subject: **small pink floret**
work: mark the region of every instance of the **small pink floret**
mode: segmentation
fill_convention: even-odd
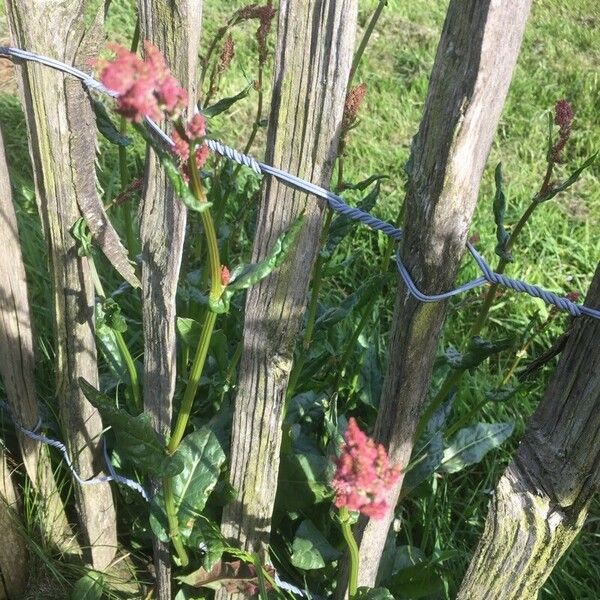
[[[386,492],[391,490],[400,477],[400,467],[390,467],[386,450],[381,444],[378,445],[363,432],[359,428],[355,418],[350,418],[348,428],[344,436],[345,442],[340,455],[336,462],[337,469],[332,482],[332,486],[336,494],[335,505],[339,508],[345,507],[351,510],[358,511],[370,517],[377,518],[384,517],[389,507],[385,499]]]

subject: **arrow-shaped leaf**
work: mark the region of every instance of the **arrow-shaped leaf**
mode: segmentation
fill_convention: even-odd
[[[144,414],[134,417],[125,410],[115,406],[114,401],[98,391],[83,378],[79,378],[79,385],[88,400],[101,414],[105,424],[111,426],[116,435],[117,443],[124,457],[128,461],[137,469],[148,475],[155,477],[172,477],[183,470],[183,461],[177,453],[169,457],[159,436],[152,427],[148,415]]]

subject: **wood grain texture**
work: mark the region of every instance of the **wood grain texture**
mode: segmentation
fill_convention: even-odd
[[[22,426],[35,429],[39,416],[38,405],[35,392],[34,363],[34,342],[30,306],[24,265],[2,136],[0,130],[0,238],[5,242],[0,257],[0,371],[6,396],[15,417]],[[48,447],[21,434],[17,430],[19,445],[25,469],[35,491],[39,494],[40,510],[44,538],[62,551],[77,551],[76,546],[55,481],[49,455]]]
[[[94,293],[87,260],[79,257],[70,229],[82,215],[79,202],[91,189],[95,190],[95,119],[88,99],[81,84],[52,69],[29,63],[20,67],[20,88],[27,122],[37,201],[48,247],[53,286],[56,369],[56,392],[62,429],[75,467],[83,478],[90,478],[102,472],[104,463],[99,441],[103,427],[99,413],[84,397],[77,383],[80,376],[97,387],[98,379],[94,330]],[[81,0],[58,0],[54,2],[37,2],[33,0],[7,0],[7,9],[13,44],[85,68],[89,59],[96,56],[101,13],[98,4]],[[75,485],[76,503],[84,546],[94,567],[100,570],[108,566],[116,551],[116,517],[110,487],[108,483],[92,486]]]
[[[176,197],[154,153],[148,152],[140,219],[140,232],[142,244],[142,294],[144,341],[144,408],[150,413],[155,429],[164,435],[170,431],[172,412],[172,400],[175,387],[176,366],[175,337],[175,296],[182,256],[186,221],[186,209]],[[149,40],[161,50],[174,74],[181,84],[188,89],[190,101],[188,109],[192,109],[196,91],[197,68],[202,8],[202,0],[140,0],[138,4],[142,40]]]
[[[275,272],[248,291],[245,308],[244,347],[240,365],[232,431],[230,477],[238,493],[236,500],[225,508],[222,529],[225,536],[246,550],[263,552],[269,539],[271,517],[277,485],[283,408],[294,350],[306,305],[307,292],[320,236],[324,205],[271,179],[267,179],[263,192],[253,250],[253,262],[263,258],[276,239],[304,211],[305,223],[294,254]],[[357,14],[357,0],[285,0],[280,3],[273,98],[268,131],[266,162],[328,187],[336,154],[354,42]]]
[[[142,300],[144,343],[144,378],[143,382],[144,410],[150,414],[153,426],[163,437],[170,433],[176,373],[176,293],[184,245],[186,221],[186,207],[176,198],[156,155],[150,150],[147,154],[140,218],[140,232],[142,247]],[[141,40],[148,40],[160,49],[173,73],[189,94],[188,112],[193,111],[196,89],[198,59],[202,14],[202,0],[138,0]],[[169,546],[153,537],[153,543],[157,585],[156,590],[158,600],[170,600],[171,594]],[[156,491],[160,484],[156,481],[152,485]]]
[[[584,524],[592,497],[600,488],[600,320],[581,318],[576,320],[553,377],[536,411],[530,420],[516,456],[499,481],[490,505],[483,534],[457,596],[459,600],[482,600],[493,597],[499,600],[534,600],[558,561],[570,545]],[[600,263],[586,299],[586,305],[596,308],[600,307]]]
[[[2,541],[0,545],[0,600],[15,600],[22,597],[26,587],[28,576],[28,558],[27,545],[19,530],[19,503],[16,489],[12,481],[4,450],[0,445],[0,530],[2,534]]]
[[[465,245],[482,175],[515,65],[530,7],[531,0],[452,0],[449,6],[431,76],[423,117],[412,147],[406,200],[405,233],[401,249],[403,259],[419,288],[426,293],[439,293],[452,288]],[[410,296],[405,286],[399,283],[390,342],[389,358],[374,436],[388,447],[392,461],[404,468],[410,459],[415,431],[431,382],[431,375],[441,328],[445,317],[446,303],[422,304]],[[356,532],[360,545],[359,585],[373,586],[379,563],[402,483],[402,478],[388,497],[391,509],[383,520],[360,521]]]

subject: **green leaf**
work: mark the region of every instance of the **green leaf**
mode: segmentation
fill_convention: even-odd
[[[199,109],[201,113],[208,117],[213,117],[224,112],[239,101],[247,97],[250,91],[255,84],[252,82],[236,95],[224,98],[218,101],[214,104],[205,108]]]
[[[81,257],[86,257],[91,255],[92,251],[92,235],[85,219],[81,216],[73,225],[70,230],[71,235],[77,241],[77,254]]]
[[[71,600],[101,600],[104,589],[104,579],[101,574],[93,571],[90,571],[78,580],[74,585],[69,596]]]
[[[124,333],[128,328],[127,324],[123,316],[122,316],[120,307],[116,301],[112,298],[105,298],[102,302],[102,323],[114,331],[120,333]]]
[[[178,167],[170,156],[163,152],[158,152],[159,159],[172,186],[176,194],[188,209],[198,213],[208,210],[213,204],[209,202],[201,202],[195,198]]]
[[[117,344],[114,330],[109,327],[105,324],[104,312],[101,303],[97,302],[95,306],[96,323],[95,334],[99,349],[116,383],[127,380],[127,367]]]
[[[388,589],[379,587],[377,588],[359,587],[355,595],[353,596],[353,600],[395,600],[394,596],[391,593]]]
[[[293,551],[291,558],[292,564],[298,568],[305,570],[319,569],[325,567],[328,562],[335,560],[340,556],[339,551],[329,544],[327,540],[310,520],[304,520],[301,524],[296,532],[292,547]]]
[[[443,580],[430,563],[419,563],[413,566],[410,566],[401,570],[393,576],[388,584],[389,589],[392,591],[396,600],[405,599],[416,599],[431,596],[439,592],[443,589]]]
[[[220,559],[227,548],[227,544],[221,533],[219,528],[211,521],[201,516],[196,522],[188,540],[187,545],[192,548],[199,549],[203,552],[202,567],[209,572]]]
[[[194,319],[182,317],[177,317],[176,324],[176,329],[185,345],[193,349],[197,347],[201,332],[201,324]]]
[[[470,465],[480,462],[489,451],[501,445],[512,434],[514,427],[514,422],[504,423],[481,423],[459,430],[444,452],[441,470],[450,473],[455,473]]]
[[[181,472],[184,465],[179,453],[169,456],[159,436],[151,426],[149,415],[144,414],[134,417],[125,410],[116,407],[114,401],[98,391],[83,378],[79,378],[79,384],[85,396],[92,405],[99,410],[105,424],[111,426],[115,434],[117,443],[123,457],[137,469],[145,474],[155,477],[171,477]]]
[[[385,275],[377,275],[369,279],[354,292],[337,305],[326,310],[316,319],[315,326],[321,329],[331,327],[348,316],[353,310],[358,309],[365,305],[373,296],[378,294],[387,278]]]
[[[422,483],[431,477],[440,466],[444,455],[443,434],[438,430],[429,440],[425,447],[420,450],[416,455],[414,462],[408,467],[403,484],[401,492],[403,498],[407,496],[413,491]]]
[[[299,453],[295,454],[283,454],[281,460],[281,467],[279,473],[279,483],[277,493],[285,510],[290,511],[297,511],[331,498],[332,494],[329,484],[329,475],[328,470],[332,464],[325,456],[306,453]]]
[[[543,195],[535,198],[533,202],[541,203],[550,200],[558,194],[572,186],[580,177],[584,170],[593,164],[599,153],[594,153],[562,183],[552,188]]]
[[[474,369],[488,358],[500,352],[511,348],[514,344],[514,337],[504,338],[494,341],[486,340],[480,337],[474,337],[471,342],[468,351],[462,354],[452,347],[448,348],[446,352],[446,360],[448,365],[452,368],[465,370]]]
[[[124,147],[128,146],[133,143],[131,139],[121,134],[110,117],[106,108],[103,103],[92,98],[92,104],[96,119],[96,123],[98,130],[107,140],[116,145]]]
[[[382,389],[383,379],[380,363],[378,343],[376,339],[375,343],[369,345],[366,354],[359,376],[360,389],[358,395],[361,401],[367,405],[376,408],[379,404]]]
[[[228,312],[231,297],[238,291],[249,288],[263,279],[280,266],[290,253],[301,230],[305,217],[299,216],[288,230],[277,239],[264,259],[257,263],[236,268],[231,274],[231,279],[219,300],[215,303],[211,302],[211,308],[219,313]]]
[[[493,204],[493,209],[496,226],[496,232],[497,244],[495,250],[496,254],[506,261],[511,262],[513,258],[510,252],[506,248],[510,236],[504,227],[504,221],[506,206],[506,199],[503,188],[502,164],[498,163],[495,170],[495,179],[496,191]]]
[[[492,401],[497,402],[505,402],[511,398],[519,391],[522,386],[509,386],[498,388],[493,389],[486,392],[485,393],[486,398]]]
[[[184,535],[191,533],[197,518],[198,518],[218,480],[221,468],[226,459],[225,455],[217,438],[212,431],[204,426],[184,438],[178,450],[179,455],[183,461],[183,470],[173,478],[172,483],[176,509],[181,530]]]

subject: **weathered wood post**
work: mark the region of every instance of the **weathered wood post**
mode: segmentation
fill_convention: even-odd
[[[283,409],[296,339],[305,309],[307,292],[319,241],[324,207],[312,198],[270,179],[265,184],[257,224],[252,261],[261,260],[275,240],[304,211],[305,223],[294,254],[282,267],[248,291],[245,310],[244,339],[245,345],[240,365],[232,432],[230,478],[238,493],[236,500],[224,509],[222,531],[227,538],[249,551],[264,551],[269,539],[270,525],[278,475]],[[273,97],[269,123],[266,162],[328,187],[336,154],[354,42],[357,14],[357,0],[284,0],[280,3]]]
[[[4,243],[0,258],[0,375],[4,384],[6,396],[14,416],[23,427],[33,428],[37,425],[39,415],[38,405],[35,391],[34,364],[34,346],[30,306],[24,265],[2,136],[0,130],[0,238]],[[25,469],[34,489],[39,495],[44,538],[62,551],[77,551],[76,546],[55,481],[47,446],[28,438],[17,430],[18,438]]]
[[[2,534],[2,542],[0,546],[0,600],[9,600],[22,597],[27,583],[28,575],[28,556],[26,543],[19,530],[17,519],[19,510],[17,493],[11,478],[4,450],[0,445],[0,530]]]
[[[147,155],[140,220],[140,231],[142,247],[142,298],[144,345],[144,410],[150,413],[154,428],[164,437],[170,432],[176,373],[176,327],[175,298],[185,236],[186,210],[182,203],[176,198],[155,154],[150,150]],[[148,40],[160,49],[173,73],[189,94],[189,111],[193,110],[196,93],[197,70],[202,14],[202,0],[138,0],[141,40]],[[171,597],[169,548],[155,537],[154,545],[158,600],[167,600]]]
[[[515,65],[532,0],[451,0],[433,67],[421,125],[413,143],[406,202],[405,232],[401,252],[403,260],[421,290],[427,293],[439,293],[452,288],[465,245],[470,222],[477,198],[481,178]],[[444,321],[446,303],[424,304],[414,299],[400,282],[396,301],[388,364],[374,435],[376,439],[388,447],[392,462],[406,468],[411,455],[416,427],[431,383],[431,375],[441,328]],[[382,552],[402,483],[402,477],[388,499],[392,508],[383,520],[360,521],[356,534],[360,544],[359,585],[373,586]]]
[[[83,213],[82,205],[97,197],[95,170],[95,121],[88,97],[81,84],[52,69],[30,63],[20,66],[20,86],[27,122],[37,201],[49,251],[54,297],[54,317],[57,382],[56,389],[63,432],[76,469],[84,479],[102,472],[104,463],[99,441],[102,430],[101,416],[83,396],[78,384],[79,376],[97,387],[98,379],[94,330],[94,292],[87,259],[78,257],[76,243],[69,231]],[[63,0],[55,2],[38,2],[34,0],[7,0],[8,19],[14,45],[87,68],[87,61],[97,56],[96,38],[99,31],[101,12],[93,11],[97,4],[83,0]],[[102,570],[109,564],[116,552],[116,520],[111,491],[108,483],[91,486],[74,485],[83,540],[94,568]]]
[[[491,598],[502,600],[534,600],[558,561],[573,541],[584,524],[592,497],[600,488],[600,342],[600,322],[596,319],[580,318],[574,324],[554,375],[538,408],[530,420],[516,456],[497,484],[486,521],[484,532],[458,594],[458,600],[481,600]],[[599,263],[585,303],[594,308],[600,307],[600,267]]]

